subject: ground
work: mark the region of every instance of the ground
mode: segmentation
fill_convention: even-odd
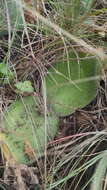
[[[59,117],[58,131],[53,140],[48,143],[47,152],[40,157],[38,161],[34,161],[27,165],[19,164],[10,165],[3,156],[3,152],[1,150],[0,159],[0,189],[25,190],[40,190],[44,189],[49,190],[66,190],[64,189],[75,190],[90,189],[90,182],[98,161],[97,157],[106,150],[106,146],[107,136],[106,132],[107,124],[107,75],[106,67],[102,70],[102,75],[100,79],[100,83],[96,97],[91,103],[82,109],[78,109],[72,114],[66,117]],[[31,29],[28,29],[31,43],[32,41],[32,49],[29,43],[28,37],[26,33],[18,32],[11,48],[9,60],[9,69],[16,74],[15,75],[14,79],[7,82],[3,82],[6,80],[4,76],[0,76],[1,78],[0,95],[0,117],[3,118],[4,109],[12,103],[16,98],[23,97],[33,94],[28,92],[18,93],[14,85],[18,82],[30,80],[34,89],[33,95],[37,95],[40,96],[41,79],[46,73],[49,67],[54,64],[56,59],[61,56],[61,52],[66,49],[58,35],[51,33],[51,35],[45,35],[39,31],[35,34],[35,28]],[[96,10],[96,15],[90,17],[98,20],[93,23],[87,26],[78,26],[80,29],[86,27],[80,34],[81,37],[83,31],[86,30],[82,38],[84,40],[88,41],[91,45],[102,48],[102,46],[106,53],[106,45],[107,40],[106,33],[106,8],[104,3],[98,3]],[[0,45],[0,63],[2,63],[8,49],[8,34],[6,34],[1,38]],[[80,46],[70,39],[70,41],[66,40],[66,45],[73,48],[77,51],[78,49],[84,51]],[[26,21],[31,24],[35,22],[34,18],[28,10],[26,12]],[[53,10],[47,6],[50,12]],[[42,12],[42,13],[46,18],[46,13]],[[33,49],[34,56],[31,54]],[[85,38],[85,33],[87,36],[87,40]],[[92,32],[93,38],[91,35]],[[56,13],[55,18],[56,20]]]

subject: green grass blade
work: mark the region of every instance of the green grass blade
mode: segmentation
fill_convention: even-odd
[[[102,153],[102,157],[97,166],[93,177],[93,181],[91,187],[91,189],[89,190],[103,190],[104,181],[106,173],[107,167],[107,151],[104,151],[104,153]]]

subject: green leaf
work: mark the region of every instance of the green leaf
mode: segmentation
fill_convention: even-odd
[[[0,63],[0,72],[1,74],[6,76],[8,75],[12,75],[14,74],[10,71],[8,69],[7,65],[4,63]]]
[[[44,85],[46,85],[47,101],[55,112],[57,114],[60,116],[65,116],[70,114],[74,112],[75,110],[83,107],[90,103],[95,97],[96,96],[99,83],[97,76],[98,74],[98,62],[94,57],[85,55],[87,54],[78,53],[78,57],[76,56],[74,52],[69,52],[68,54],[69,58],[68,62],[68,58],[64,57],[64,61],[63,59],[53,65],[53,67],[49,69],[48,73],[44,79],[44,83],[42,87],[42,93],[44,93]]]
[[[21,12],[19,4],[16,0],[9,0],[5,2],[4,0],[0,0],[0,36],[1,36],[8,33],[8,30],[11,29],[11,32],[19,30],[23,28],[22,25],[23,27],[23,22],[21,14]]]
[[[57,131],[58,118],[54,115],[49,113],[47,114],[47,118],[43,115],[38,112],[38,103],[34,96],[28,96],[21,99],[19,99],[15,101],[7,108],[6,109],[4,113],[4,118],[2,122],[2,127],[6,133],[0,133],[0,139],[3,143],[3,144],[7,145],[7,150],[5,151],[4,147],[3,145],[2,150],[6,157],[6,160],[10,161],[10,158],[6,153],[6,151],[12,153],[11,154],[13,159],[14,160],[18,163],[27,164],[30,160],[30,158],[35,159],[36,159],[44,152],[46,145],[49,140],[53,139]],[[27,144],[27,149],[26,147]]]
[[[20,92],[25,92],[32,93],[34,90],[30,81],[26,81],[22,82],[18,82],[16,85],[15,83],[15,86]]]
[[[93,180],[91,186],[91,190],[103,190],[107,188],[106,179],[107,164],[107,150],[106,150],[102,152],[102,157],[96,167],[96,169],[93,176]],[[106,188],[103,187],[106,186]],[[105,181],[105,185],[104,183]]]
[[[4,84],[5,83],[6,84],[10,82],[14,77],[14,73],[9,70],[8,66],[4,63],[0,63],[0,77]]]
[[[87,12],[88,12],[92,6],[92,5],[94,1],[95,0],[84,0],[80,1],[82,2],[82,7],[86,13]]]

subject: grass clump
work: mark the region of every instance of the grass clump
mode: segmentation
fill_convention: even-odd
[[[6,19],[5,29],[2,27],[0,53],[1,51],[0,60],[2,64],[4,59],[7,70],[7,73],[15,73],[13,78],[1,72],[0,73],[0,78],[6,77],[10,80],[7,84],[1,82],[2,88],[0,92],[2,102],[1,107],[1,117],[3,117],[3,124],[1,121],[1,131],[0,139],[4,142],[4,146],[1,144],[2,151],[4,152],[5,160],[8,164],[10,157],[17,162],[27,164],[37,156],[37,162],[31,163],[31,166],[37,167],[38,171],[33,171],[31,176],[38,176],[36,183],[33,177],[34,188],[45,189],[88,189],[95,188],[94,180],[98,177],[98,188],[104,189],[106,185],[102,179],[105,175],[105,169],[102,168],[100,177],[98,174],[101,163],[106,154],[106,147],[104,146],[107,136],[105,129],[106,123],[106,108],[107,104],[106,91],[106,39],[105,21],[106,9],[105,4],[98,1],[69,0],[60,2],[56,0],[41,1],[33,0],[29,2],[13,0],[15,7],[20,13],[19,20],[17,20],[17,15],[12,18],[10,14],[17,14],[13,12],[8,14],[10,4],[4,3]],[[29,189],[30,187],[26,180],[23,176],[23,172],[28,173],[30,172],[29,167],[26,165],[27,170],[23,169],[21,164],[13,165],[13,176],[17,176],[17,179],[13,177],[13,184],[9,186],[19,189],[20,185],[18,179],[22,180],[22,188]],[[73,114],[66,117],[56,117],[59,116],[65,116],[72,113]],[[18,27],[20,25],[19,21],[20,19],[22,28]],[[56,127],[59,119],[59,127]],[[84,183],[82,179],[86,179]],[[34,96],[37,99],[34,101]],[[36,144],[40,145],[37,148]],[[62,84],[64,81],[64,87]],[[14,185],[16,181],[16,187]]]

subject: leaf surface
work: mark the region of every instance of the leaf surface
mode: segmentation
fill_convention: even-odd
[[[65,57],[64,60],[58,62],[53,65],[48,71],[47,75],[45,76],[44,83],[46,84],[47,100],[57,115],[61,116],[65,116],[70,114],[73,113],[76,109],[81,108],[85,106],[91,102],[95,97],[96,96],[99,83],[98,78],[96,78],[98,74],[98,64],[97,60],[93,57],[91,57],[81,53],[78,54],[78,58],[73,52],[69,52],[69,59]]]

